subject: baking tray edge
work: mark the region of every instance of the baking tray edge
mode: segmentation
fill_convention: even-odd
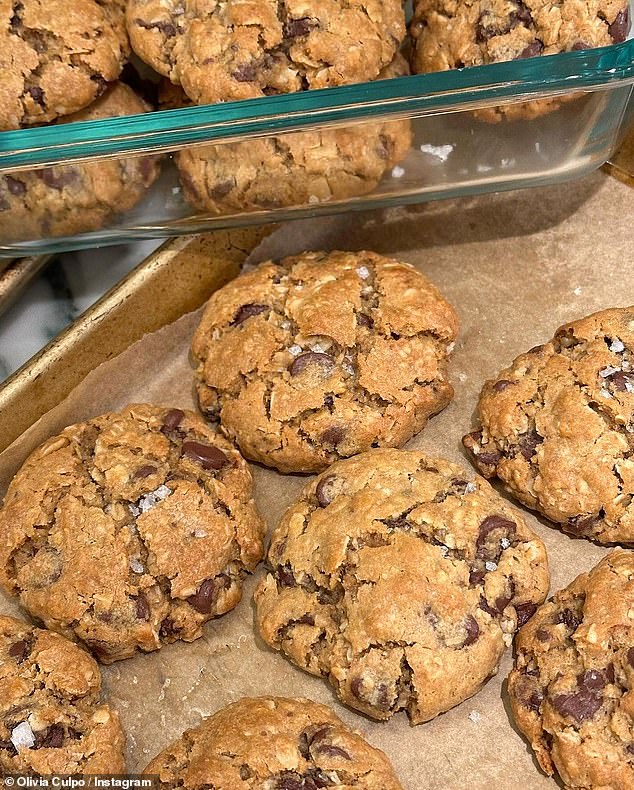
[[[105,361],[119,354],[145,334],[154,331],[202,305],[212,292],[237,275],[249,254],[277,226],[269,225],[226,230],[169,240],[143,261],[92,306],[12,375],[0,387],[0,453],[44,414],[64,399],[87,374]]]

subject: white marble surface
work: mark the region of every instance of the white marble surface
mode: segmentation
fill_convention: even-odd
[[[66,326],[76,318],[162,242],[161,240],[148,240],[129,245],[106,247],[63,254],[44,269],[4,314],[0,315],[0,382],[7,377],[44,346]]]

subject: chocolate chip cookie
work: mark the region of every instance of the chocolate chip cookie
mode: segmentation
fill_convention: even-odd
[[[629,7],[626,0],[492,0],[415,0],[415,11],[410,28],[414,44],[412,52],[412,70],[418,74],[513,60],[604,46],[625,41],[629,28]],[[555,98],[503,105],[478,111],[479,119],[491,122],[502,120],[530,119],[554,110],[572,97]]]
[[[554,339],[521,355],[494,380],[485,382],[478,405],[478,429],[464,437],[463,441],[480,473],[489,478],[498,477],[510,493],[527,506],[540,512],[567,532],[603,543],[634,543],[634,463],[631,458],[634,447],[634,307],[605,310],[565,325],[556,332]]]
[[[299,3],[294,0],[256,0],[246,3],[235,0],[219,3],[209,0],[129,0],[127,14],[128,29],[133,48],[139,57],[173,82],[181,85],[189,97],[198,104],[226,101],[293,92],[309,88],[322,88],[374,79],[393,58],[405,35],[403,6],[400,0],[313,0]]]
[[[246,142],[191,147],[177,152],[174,156],[185,197],[196,210],[214,213],[227,213],[253,209],[303,205],[348,198],[368,193],[375,188],[385,173],[403,159],[411,145],[411,124],[407,119],[342,127],[258,138]],[[170,108],[185,105],[179,88],[168,83],[163,89],[163,108]],[[400,54],[380,75],[380,80],[409,74],[407,63]]]
[[[447,356],[457,332],[457,317],[436,288],[412,266],[369,252],[307,252],[277,262],[267,261],[213,293],[193,340],[198,397],[202,411],[209,419],[219,420],[225,433],[236,440],[245,456],[286,472],[322,470],[332,462],[378,445],[399,446],[423,428],[430,416],[447,406],[454,392],[447,378]]]
[[[129,53],[129,46],[122,20],[122,2],[82,0],[16,0],[0,4],[0,129],[15,129],[27,124],[40,124],[77,111],[89,105],[105,91],[108,83],[116,80]]]
[[[0,616],[0,777],[10,774],[116,774],[125,772],[123,751],[124,738],[117,713],[101,702],[101,677],[97,664],[84,650],[58,634],[33,627],[13,618]]]
[[[120,213],[130,210],[136,205],[159,175],[160,167],[158,157],[142,156],[136,158],[100,160],[95,162],[53,166],[47,168],[0,175],[0,240],[7,242],[70,235],[103,227]],[[63,122],[86,121],[147,112],[151,108],[124,83],[117,83],[90,107],[63,119]]]
[[[618,549],[608,555],[590,572],[579,577],[540,608],[530,622],[521,629],[516,639],[517,655],[508,682],[508,691],[516,724],[529,740],[541,767],[549,775],[557,772],[567,788],[607,788],[625,790],[634,786],[634,552]]]
[[[246,463],[232,445],[191,412],[146,405],[134,405],[67,428],[58,436],[52,437],[31,455],[11,482],[0,515],[0,583],[7,593],[17,596],[26,610],[54,630],[80,638],[105,664],[133,655],[136,650],[150,651],[179,638],[189,642],[201,636],[204,622],[230,611],[240,600],[243,576],[254,569],[262,554],[263,525],[251,498],[252,478]]]
[[[332,787],[353,787],[362,790],[403,790],[385,754],[367,743],[361,736],[348,729],[330,708],[305,699],[288,699],[277,697],[245,698],[219,711],[196,728],[186,731],[181,739],[158,755],[145,769],[146,774],[158,775],[161,788],[183,787],[187,790],[202,790],[213,787],[235,790],[314,790]]]
[[[380,448],[337,463],[306,486],[296,504],[290,507],[274,532],[268,555],[269,572],[255,592],[257,626],[264,640],[306,671],[327,678],[342,701],[376,719],[386,719],[405,708],[413,724],[427,721],[474,695],[496,669],[518,626],[527,620],[546,596],[549,579],[545,548],[516,512],[481,479],[468,474],[459,466],[417,452]]]

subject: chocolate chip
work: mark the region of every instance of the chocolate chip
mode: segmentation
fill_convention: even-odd
[[[620,370],[608,377],[609,382],[613,385],[616,390],[620,392],[624,392],[628,390],[628,385],[631,387],[633,384],[632,378]]]
[[[135,607],[136,615],[137,619],[144,621],[149,621],[151,612],[149,604],[144,594],[139,593],[137,597],[133,599],[135,602]]]
[[[226,589],[231,585],[231,580],[227,575],[223,574],[214,578],[203,581],[198,590],[195,594],[187,599],[188,603],[195,609],[202,614],[209,614],[215,603],[221,590]]]
[[[473,643],[479,638],[480,630],[477,622],[473,616],[469,615],[466,619],[464,623],[465,628],[467,633],[467,636],[463,643],[462,647],[465,647]]]
[[[590,689],[583,689],[577,693],[556,695],[551,702],[555,708],[561,715],[570,717],[579,722],[593,718],[596,713],[601,707],[603,699],[601,695]]]
[[[484,519],[480,525],[478,537],[476,541],[476,556],[480,558],[485,558],[493,560],[497,560],[501,552],[500,540],[504,537],[510,539],[516,534],[516,526],[514,522],[500,515],[492,515]],[[491,540],[491,537],[494,532],[500,533]]]
[[[357,313],[356,316],[358,325],[365,327],[369,329],[373,328],[374,324],[373,318],[365,313]]]
[[[316,487],[315,494],[318,503],[322,508],[328,506],[333,500],[335,494],[333,485],[337,478],[333,475],[327,475],[320,480]]]
[[[255,316],[264,312],[268,309],[267,305],[253,303],[249,303],[241,306],[236,313],[232,322],[230,323],[234,326],[237,326],[249,318]]]
[[[582,617],[572,610],[567,608],[558,614],[556,622],[565,624],[573,633],[581,625]]]
[[[331,444],[335,447],[344,440],[347,434],[347,430],[340,426],[332,426],[322,433],[321,437],[321,441],[327,444]]]
[[[634,647],[632,647],[628,649],[627,654],[627,660],[630,665],[630,666],[634,668]]]
[[[313,616],[309,614],[306,614],[301,617],[297,619],[290,621],[293,624],[302,624],[311,626],[315,626],[315,621]]]
[[[532,429],[518,437],[518,446],[523,457],[528,461],[536,454],[536,448],[545,440],[536,430]]]
[[[5,176],[5,181],[9,192],[14,196],[21,197],[25,195],[27,190],[25,184],[21,181],[10,176]]]
[[[350,689],[353,696],[361,701],[364,701],[363,690],[363,680],[360,676],[352,679],[350,686]]]
[[[294,771],[285,771],[273,777],[267,782],[275,782],[272,786],[272,790],[306,790],[306,786],[303,777]]]
[[[535,690],[528,699],[524,701],[525,707],[536,712],[539,712],[542,703],[544,699],[544,694],[542,690]]]
[[[26,640],[20,640],[10,646],[8,652],[9,656],[15,659],[18,664],[22,663],[28,656],[30,652],[29,645]]]
[[[168,617],[163,620],[161,624],[159,632],[159,636],[163,639],[170,639],[176,637],[180,632],[180,628],[176,626],[176,625],[172,619]]]
[[[239,769],[239,773],[241,780],[245,781],[252,778],[253,774],[251,770],[248,765],[242,764]]]
[[[243,64],[237,67],[232,73],[232,77],[239,82],[250,82],[254,81],[257,75],[256,63],[252,62],[247,64]]]
[[[165,21],[148,22],[139,18],[137,18],[133,21],[140,27],[147,30],[156,30],[162,33],[169,38],[176,36],[177,32],[177,29],[171,22]]]
[[[228,195],[236,186],[236,182],[235,178],[230,178],[218,181],[207,189],[209,196],[214,200],[220,200]]]
[[[519,628],[526,624],[528,621],[534,614],[538,607],[532,603],[528,602],[521,604],[516,604],[515,607],[517,618],[517,627]]]
[[[604,670],[604,675],[608,683],[613,684],[615,683],[615,675],[614,664],[610,663]]]
[[[571,46],[571,51],[580,51],[592,48],[592,45],[586,42],[582,41],[577,41]]]
[[[334,361],[332,357],[326,353],[309,351],[299,355],[294,359],[289,368],[290,376],[296,376],[302,373],[308,367],[319,366],[329,373],[334,365]]]
[[[59,748],[63,745],[65,733],[63,727],[56,724],[51,726],[44,733],[38,733],[35,748]]]
[[[0,750],[8,751],[10,756],[14,756],[18,753],[13,744],[10,740],[6,741],[0,740]]]
[[[479,608],[488,613],[492,617],[497,618],[500,612],[489,605],[489,604],[485,597],[481,594],[479,604]]]
[[[185,412],[180,409],[171,409],[164,415],[163,422],[161,429],[162,433],[167,433],[176,429],[181,423],[185,416]]]
[[[512,599],[512,594],[505,594],[501,596],[498,596],[495,600],[495,606],[498,612],[501,614],[508,605]]]
[[[338,757],[347,760],[351,760],[351,756],[342,748],[332,744],[321,744],[316,747],[316,753],[329,757]]]
[[[317,593],[317,598],[320,604],[327,605],[335,605],[343,599],[344,595],[344,590],[342,584],[338,584],[332,589],[320,587]]]
[[[543,351],[544,347],[544,344],[539,344],[529,349],[528,353],[531,354],[539,354]]]
[[[275,571],[275,575],[277,582],[280,587],[296,587],[296,579],[290,566],[288,563],[284,565],[278,565]]]
[[[522,50],[516,59],[523,59],[532,58],[540,55],[543,50],[543,43],[537,39]],[[528,352],[531,353],[538,353],[544,346],[536,346]]]
[[[220,470],[229,463],[229,458],[221,451],[213,446],[194,441],[183,442],[183,455],[200,464],[206,470]]]
[[[539,641],[544,642],[550,641],[551,637],[550,632],[546,629],[541,628],[536,630],[535,636]]]
[[[608,31],[615,44],[625,41],[629,28],[629,9],[624,9],[618,13],[613,23],[608,27]]]
[[[514,382],[507,380],[502,379],[495,382],[492,389],[496,392],[502,392],[510,386],[514,384]]]
[[[577,676],[577,684],[579,687],[593,690],[600,690],[604,688],[606,684],[606,680],[602,672],[597,670],[586,670],[586,671]]]
[[[469,577],[469,584],[474,586],[482,583],[487,571],[483,570],[471,569]]]
[[[49,187],[60,191],[65,187],[77,182],[78,178],[78,174],[76,170],[69,167],[61,167],[57,168],[45,168],[34,173]]]
[[[294,19],[287,19],[284,25],[283,33],[286,38],[297,38],[308,34],[313,29],[318,26],[318,20],[305,17],[304,18]]]
[[[40,87],[34,86],[27,88],[27,92],[31,97],[34,101],[42,107],[44,107],[45,103],[45,98],[43,90]]]
[[[157,472],[157,467],[150,465],[145,465],[140,467],[135,471],[134,476],[135,479],[143,479]]]
[[[567,530],[575,535],[580,536],[592,532],[597,523],[601,520],[601,517],[597,515],[579,515],[568,520],[567,525]]]

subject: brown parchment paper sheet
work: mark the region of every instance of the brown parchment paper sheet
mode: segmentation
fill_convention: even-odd
[[[631,189],[602,173],[596,173],[580,181],[548,188],[287,224],[262,243],[251,258],[257,260],[310,248],[372,249],[414,263],[441,288],[460,313],[461,330],[450,368],[457,395],[451,404],[410,445],[467,465],[459,440],[471,425],[473,411],[482,382],[521,352],[551,337],[557,325],[605,306],[634,304],[634,268]],[[106,690],[113,705],[119,710],[128,737],[128,767],[139,771],[158,752],[204,716],[243,696],[267,694],[301,695],[332,705],[342,718],[389,754],[407,790],[474,788],[552,788],[557,785],[539,772],[525,743],[510,722],[503,684],[512,662],[508,652],[497,674],[478,695],[432,722],[413,728],[403,713],[386,723],[375,723],[338,704],[326,682],[306,674],[269,649],[254,634],[251,595],[262,568],[246,583],[242,602],[234,612],[207,625],[203,638],[191,644],[178,643],[103,669]],[[136,400],[188,407],[193,405],[188,346],[198,315],[193,313],[149,336],[93,372],[73,393],[0,456],[0,486],[2,490],[27,453],[42,440],[65,425]],[[525,511],[525,518],[547,543],[554,591],[597,562],[606,551],[583,540],[572,540]],[[254,465],[257,502],[271,529],[303,484],[306,478],[287,476]],[[0,611],[16,614],[15,604],[0,595]]]

